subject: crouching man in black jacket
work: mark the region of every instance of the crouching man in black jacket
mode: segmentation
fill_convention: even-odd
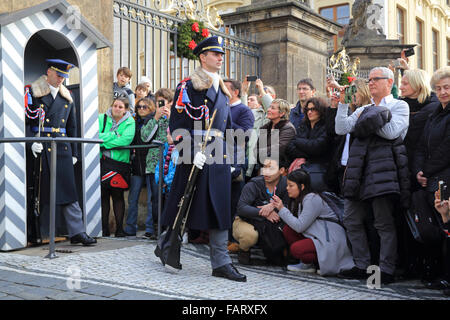
[[[233,237],[238,241],[239,245],[238,259],[239,263],[248,265],[251,264],[250,255],[250,248],[259,242],[263,250],[265,256],[270,263],[279,264],[283,264],[283,252],[286,247],[282,230],[283,224],[274,205],[269,201],[275,193],[287,205],[288,197],[286,187],[288,183],[284,174],[287,170],[286,165],[273,159],[265,159],[262,171],[263,174],[252,179],[244,186],[237,207],[237,215],[233,223]],[[270,238],[272,241],[264,241],[266,236]],[[272,246],[267,244],[271,242]]]

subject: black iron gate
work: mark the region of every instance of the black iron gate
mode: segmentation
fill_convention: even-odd
[[[131,85],[133,90],[142,76],[146,76],[152,80],[154,92],[157,88],[167,87],[173,89],[180,80],[188,76],[197,66],[198,62],[178,57],[176,52],[177,28],[184,20],[165,13],[168,8],[163,8],[163,1],[143,0],[114,0],[113,6],[114,14],[114,71],[123,66],[129,67],[133,73]],[[230,26],[223,26],[218,31],[210,30],[211,34],[223,36],[224,40],[224,47],[226,51],[225,61],[221,73],[223,78],[231,78],[242,80],[247,74],[260,76],[260,47],[252,41],[251,36],[242,34],[235,34],[234,28]],[[171,51],[171,35],[173,35],[173,47]]]

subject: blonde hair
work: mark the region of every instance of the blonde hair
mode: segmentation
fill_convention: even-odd
[[[368,84],[367,83],[364,79],[360,79],[361,78],[354,80],[355,81],[351,84],[354,85],[359,93],[362,97],[362,102],[361,106],[363,106],[371,103],[371,96]],[[354,106],[355,108],[358,106]]]
[[[433,89],[434,91],[436,83],[445,78],[450,78],[450,66],[446,66],[436,70],[431,79],[431,86]]]
[[[406,70],[403,77],[407,78],[410,85],[413,90],[418,93],[418,99],[417,97],[419,103],[424,103],[431,93],[430,78],[427,72],[423,70],[419,69],[412,70]]]
[[[265,92],[266,90],[267,92],[268,93],[272,95],[276,95],[275,89],[272,86],[268,85],[264,85]]]
[[[279,111],[280,113],[284,113],[284,114],[281,118],[281,120],[289,120],[290,111],[291,111],[290,105],[289,102],[283,99],[275,99],[271,102],[278,105]]]

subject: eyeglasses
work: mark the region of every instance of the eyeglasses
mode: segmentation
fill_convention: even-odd
[[[144,110],[148,109],[148,106],[146,105],[137,105],[136,108],[136,110],[143,109]]]
[[[306,113],[310,111],[317,111],[319,110],[315,107],[311,107],[313,108],[305,108],[305,111]]]
[[[366,81],[368,83],[372,82],[376,82],[383,79],[390,79],[387,77],[373,77],[375,78],[371,78]]]

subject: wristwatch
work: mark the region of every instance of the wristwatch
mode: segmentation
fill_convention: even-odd
[[[273,210],[277,213],[279,213],[279,209],[275,207]]]

